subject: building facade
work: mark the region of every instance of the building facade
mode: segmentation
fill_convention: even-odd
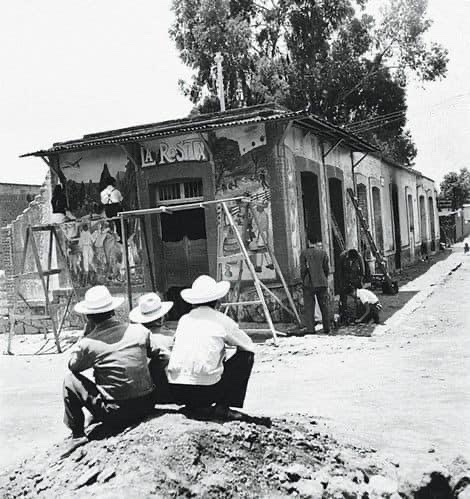
[[[100,193],[107,177],[114,177],[123,198],[123,210],[191,204],[191,209],[148,216],[141,222],[132,219],[128,222],[133,283],[137,289],[155,288],[177,303],[175,315],[185,312],[178,293],[202,273],[237,282],[240,275],[250,294],[250,275],[246,266],[240,267],[242,256],[233,230],[219,204],[195,206],[204,201],[226,201],[258,276],[274,290],[280,287],[267,245],[272,249],[295,298],[301,304],[299,255],[309,240],[321,240],[330,255],[332,292],[338,287],[338,259],[343,248],[358,248],[363,251],[372,273],[374,262],[365,245],[348,189],[355,193],[377,243],[393,271],[411,263],[424,251],[435,251],[439,238],[435,188],[432,180],[415,171],[384,160],[376,149],[359,138],[306,112],[292,112],[274,105],[263,105],[220,113],[89,135],[77,140],[53,145],[52,149],[31,153],[48,159],[55,181],[66,185],[70,211],[77,218],[66,239],[78,241],[84,224],[91,233],[116,232],[112,224],[102,228]],[[109,277],[109,261],[114,251],[116,262],[122,262],[122,244],[116,236],[105,253],[100,249],[107,275],[99,277],[98,247],[92,260],[97,282],[122,285],[122,267]],[[256,211],[257,224],[246,208],[247,199]],[[244,318],[256,321],[256,312],[246,309]],[[83,270],[83,259],[76,257],[76,271]]]

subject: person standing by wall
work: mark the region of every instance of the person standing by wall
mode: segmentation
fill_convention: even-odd
[[[57,184],[54,188],[51,200],[52,209],[52,213],[51,222],[59,224],[64,222],[66,220],[67,200],[64,190],[61,184]]]
[[[304,290],[304,298],[305,322],[308,333],[315,333],[315,296],[318,302],[322,316],[323,330],[324,334],[329,334],[330,330],[330,316],[328,287],[329,261],[327,253],[323,250],[322,241],[309,241],[309,247],[302,251],[300,258],[301,274]]]
[[[121,204],[123,200],[123,197],[121,193],[116,187],[116,181],[114,177],[110,177],[107,181],[107,186],[102,190],[100,194],[101,204],[103,205],[106,217],[111,218],[116,217],[118,213],[122,210]],[[119,222],[115,220],[115,227],[120,239],[122,238],[121,230],[121,226]]]

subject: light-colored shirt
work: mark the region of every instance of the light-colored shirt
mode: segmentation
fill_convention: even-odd
[[[122,202],[123,198],[119,190],[112,186],[107,186],[100,194],[101,202],[103,205],[110,204],[118,203]]]
[[[82,247],[88,246],[92,246],[93,240],[92,234],[88,231],[82,231],[80,235],[79,242],[79,246]]]
[[[238,324],[229,317],[218,311],[206,306],[202,306],[194,309],[180,319],[177,328],[168,368],[168,378],[170,383],[192,385],[213,385],[221,379],[227,346],[237,347],[242,350],[254,352],[254,345],[250,337],[239,328]]]
[[[152,357],[158,354],[151,344],[150,331],[140,324],[125,324],[115,318],[111,318],[99,324],[87,335],[78,342],[71,356],[69,363],[69,369],[73,372],[81,372],[92,368],[97,387],[107,399],[116,400],[128,400],[149,394],[154,388],[148,367],[148,357]]]
[[[357,298],[361,301],[362,304],[375,304],[379,302],[379,300],[376,295],[372,292],[366,289],[357,289],[356,294],[357,294]]]

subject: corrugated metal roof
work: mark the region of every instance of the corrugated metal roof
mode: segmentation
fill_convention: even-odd
[[[318,135],[333,141],[342,139],[344,143],[356,151],[369,152],[378,151],[375,147],[353,134],[320,118],[305,110],[293,112],[274,104],[268,104],[224,112],[176,120],[85,135],[83,138],[54,144],[52,148],[25,154],[20,157],[35,156],[48,156],[62,152],[80,150],[117,144],[123,144],[178,134],[200,133],[222,128],[267,122],[296,121],[301,125],[315,130]]]

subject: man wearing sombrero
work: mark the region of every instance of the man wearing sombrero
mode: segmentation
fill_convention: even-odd
[[[88,323],[85,335],[77,344],[68,364],[70,371],[65,377],[63,392],[65,411],[64,422],[72,430],[72,439],[81,439],[85,437],[83,408],[87,408],[96,420],[119,426],[142,418],[151,412],[154,406],[154,385],[148,367],[148,359],[158,355],[158,349],[152,346],[149,330],[140,324],[128,324],[117,319],[114,310],[124,302],[123,298],[113,297],[105,286],[96,286],[86,291],[84,300],[75,305],[75,312],[87,315]],[[93,368],[94,382],[81,373],[89,368]]]
[[[173,331],[162,328],[162,319],[170,310],[173,306],[173,301],[162,301],[160,297],[157,293],[151,292],[143,295],[139,298],[138,305],[129,312],[129,318],[132,323],[136,323],[144,325],[151,333],[151,341],[154,351],[158,351],[158,355],[153,357],[149,364],[149,370],[155,386],[155,402],[160,404],[171,403],[173,399],[167,378],[166,369],[168,365],[169,357],[173,342]]]
[[[241,330],[235,321],[215,309],[218,300],[225,296],[229,291],[230,283],[225,281],[217,282],[205,274],[196,279],[190,288],[181,291],[182,298],[194,306],[191,311],[180,319],[176,331],[168,369],[168,378],[176,402],[186,405],[188,409],[209,412],[218,417],[239,419],[240,414],[230,410],[230,407],[243,407],[247,386],[254,360],[254,345],[248,335]],[[227,347],[236,347],[236,353],[227,359]]]

